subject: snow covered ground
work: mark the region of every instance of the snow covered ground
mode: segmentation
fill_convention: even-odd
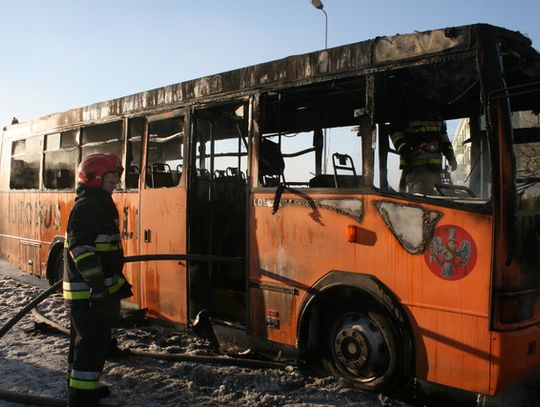
[[[320,378],[307,376],[292,366],[282,369],[258,369],[168,361],[130,356],[125,358],[112,360],[106,364],[102,381],[112,387],[115,396],[126,406],[223,406],[342,406],[351,405],[363,407],[384,406],[406,406],[406,404],[380,395],[352,389],[340,380],[330,377]],[[29,313],[0,340],[0,388],[29,394],[60,398],[65,398],[66,386],[66,366],[68,338],[60,333],[46,333],[36,328],[35,320]],[[135,349],[157,352],[179,353],[184,352],[197,355],[213,355],[212,351],[206,342],[193,336],[167,328],[154,326],[118,328],[117,334],[120,344]],[[5,261],[0,260],[0,327],[47,286],[46,282],[23,274]],[[68,315],[60,296],[56,293],[38,307],[43,314],[67,327]],[[0,406],[18,406],[22,404],[0,400]]]

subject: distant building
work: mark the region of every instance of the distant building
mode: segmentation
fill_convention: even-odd
[[[470,143],[465,143],[470,137],[469,120],[468,118],[460,121],[453,139],[452,143],[458,166],[456,170],[451,174],[455,184],[465,185],[464,181],[467,177],[471,170],[470,149]]]
[[[455,184],[462,185],[466,184],[466,180],[470,174],[473,163],[471,163],[471,145],[468,141],[470,137],[469,119],[462,119],[456,130],[452,143],[458,165],[457,170],[452,173],[452,178]],[[529,143],[514,144],[514,148],[516,156],[516,169],[518,178],[535,177],[540,177],[540,142],[531,142]],[[514,129],[535,128],[540,132],[540,115],[531,111],[513,112],[512,123]],[[536,195],[540,193],[540,183],[527,188],[527,193]],[[485,123],[482,119],[482,129],[485,129]],[[518,183],[518,191],[520,188],[520,183]]]

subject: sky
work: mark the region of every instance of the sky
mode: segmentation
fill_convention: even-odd
[[[312,6],[309,0],[144,0],[0,0],[0,40],[3,56],[0,66],[0,127],[9,124],[13,115],[21,122],[48,114],[107,100],[166,85],[324,48],[325,17],[323,13]],[[466,0],[444,1],[428,0],[322,0],[328,16],[328,46],[332,47],[377,37],[480,22],[503,26],[524,33],[540,48],[540,1],[536,0]]]

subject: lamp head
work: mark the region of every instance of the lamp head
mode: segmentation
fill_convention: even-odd
[[[316,8],[322,10],[324,7],[323,3],[319,0],[310,0],[311,4]]]

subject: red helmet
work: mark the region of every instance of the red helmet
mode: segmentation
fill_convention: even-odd
[[[123,167],[119,158],[115,155],[111,153],[99,153],[90,155],[84,158],[79,165],[78,169],[79,177],[79,183],[87,186],[91,188],[99,188],[102,186],[103,176],[109,172],[117,172],[120,176],[123,171]]]

